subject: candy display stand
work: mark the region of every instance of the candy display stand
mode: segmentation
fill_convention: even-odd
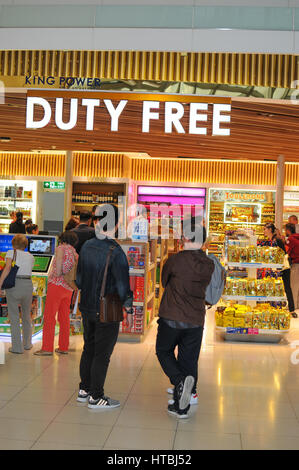
[[[253,327],[257,325],[246,324],[242,325],[242,319],[237,327],[233,325],[228,326],[226,325],[221,326],[221,311],[216,313],[216,334],[223,339],[229,341],[249,342],[274,343],[285,342],[289,329],[289,314],[285,313],[281,310],[277,309],[277,320],[272,323],[264,324],[263,328]],[[246,249],[250,254],[250,250],[254,253],[259,253],[259,257],[263,259],[263,250],[267,250],[266,246],[257,248],[256,244],[256,240],[250,240],[250,247],[244,240],[229,240],[228,237],[226,241],[225,260],[226,268],[246,268],[248,279],[257,279],[257,269],[263,269],[272,270],[282,269],[283,265],[281,260],[282,254],[278,252],[279,248],[271,248],[271,256],[267,260],[261,259],[258,260],[254,257],[250,259],[250,257],[242,261],[232,260],[230,249],[232,249],[232,245],[243,251],[243,256],[246,257]],[[232,295],[226,294],[222,296],[222,301],[235,303],[237,308],[242,308],[237,305],[247,305],[254,311],[261,301],[265,308],[265,304],[269,304],[269,311],[271,311],[271,302],[281,302],[286,303],[286,297],[279,295],[248,295],[248,291],[238,292],[238,295]],[[217,313],[220,317],[217,325]],[[224,323],[226,318],[224,313],[223,318]],[[270,259],[275,255],[276,259]],[[261,310],[261,319],[263,314]]]

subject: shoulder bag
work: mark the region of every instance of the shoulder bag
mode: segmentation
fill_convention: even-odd
[[[112,253],[115,248],[114,246],[111,246],[108,253],[105,267],[103,279],[101,287],[100,296],[100,311],[98,314],[100,323],[115,322],[119,322],[123,321],[123,308],[121,299],[117,293],[105,295],[109,263],[111,258]]]
[[[6,278],[3,282],[2,287],[2,289],[9,289],[15,287],[15,284],[17,272],[19,268],[20,267],[15,264],[16,262],[16,257],[17,253],[15,248],[14,251],[14,253],[12,261],[12,266],[10,271]]]

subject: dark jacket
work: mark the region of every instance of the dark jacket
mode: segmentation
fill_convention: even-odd
[[[79,308],[82,313],[95,318],[99,310],[99,305],[100,293],[108,252],[111,245],[116,247],[112,254],[109,265],[105,295],[117,292],[125,307],[131,307],[133,300],[133,294],[130,288],[129,267],[126,255],[122,249],[115,240],[109,239],[102,240],[94,238],[85,242],[80,252],[77,271],[76,283],[81,292],[81,298]]]
[[[25,234],[26,232],[25,228],[25,224],[24,223],[20,223],[14,222],[9,225],[9,233],[12,234]]]
[[[289,256],[291,259],[292,264],[298,264],[299,262],[299,234],[292,234],[289,238],[288,236],[287,245],[287,252]]]
[[[80,224],[73,229],[71,231],[75,232],[78,237],[78,242],[75,248],[78,254],[80,254],[80,251],[83,245],[86,241],[91,239],[95,237],[95,228],[91,227],[86,224]]]
[[[170,257],[164,266],[162,273],[162,284],[165,289],[162,298],[159,313],[160,317],[203,327],[205,319],[205,295],[206,289],[211,279],[214,268],[214,262],[206,256],[202,250],[184,250]]]

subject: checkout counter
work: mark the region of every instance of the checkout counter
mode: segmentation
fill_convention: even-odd
[[[33,329],[33,338],[39,335],[43,326],[43,316],[47,291],[47,285],[48,277],[54,257],[57,240],[55,236],[33,235],[25,235],[28,239],[28,248],[24,251],[28,251],[34,256],[35,261],[32,273],[33,291],[32,308],[31,312]],[[5,291],[0,291],[0,341],[10,336],[10,325],[8,316],[8,312],[5,294]],[[5,266],[5,257],[8,250],[12,249],[12,240],[15,234],[0,234],[0,270]]]

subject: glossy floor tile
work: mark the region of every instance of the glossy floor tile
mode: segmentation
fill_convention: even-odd
[[[36,450],[67,449],[71,450],[130,449],[171,450],[216,449],[299,449],[299,360],[299,348],[294,342],[299,340],[299,319],[292,319],[292,329],[287,342],[277,345],[222,342],[215,334],[213,313],[208,312],[199,364],[199,405],[191,407],[189,420],[179,420],[167,413],[169,381],[161,369],[155,354],[156,323],[152,326],[143,343],[137,344],[118,342],[110,362],[105,391],[107,395],[120,400],[121,407],[108,411],[94,411],[76,401],[79,381],[79,364],[82,347],[81,336],[71,338],[71,350],[68,356],[38,357],[33,355],[31,351],[18,356],[8,353],[9,344],[5,345],[6,351],[5,364],[0,366],[0,449],[29,449]],[[41,346],[37,343],[34,350]]]

